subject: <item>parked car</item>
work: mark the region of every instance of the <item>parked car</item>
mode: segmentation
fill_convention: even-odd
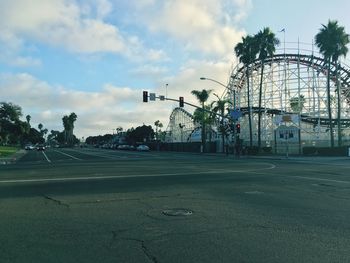
[[[139,151],[149,151],[150,150],[148,146],[146,145],[140,145],[136,148],[138,152]]]
[[[119,150],[127,150],[129,146],[127,145],[120,145],[116,148]]]
[[[46,149],[44,145],[37,145],[36,148],[37,151],[45,151],[45,149]]]
[[[36,148],[32,145],[26,145],[25,148],[25,150],[33,150]]]

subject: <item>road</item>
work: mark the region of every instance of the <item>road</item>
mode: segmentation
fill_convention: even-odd
[[[200,262],[350,262],[350,160],[312,159],[281,160],[244,158],[238,159],[223,155],[205,155],[186,153],[140,152],[115,151],[98,149],[70,149],[58,148],[42,152],[30,151],[15,164],[0,165],[0,248],[1,262]]]

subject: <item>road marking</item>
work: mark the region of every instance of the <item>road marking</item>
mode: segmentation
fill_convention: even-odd
[[[47,156],[43,150],[42,152],[48,162],[51,163],[51,161]]]
[[[94,154],[81,151],[76,151],[82,154],[93,156],[104,158],[114,160],[120,159],[122,157],[118,156],[113,156],[113,157],[109,155],[101,154]]]
[[[312,177],[296,176],[286,176],[289,177],[304,179],[309,180],[323,181],[337,183],[343,183],[350,184],[350,181],[337,180],[331,179],[322,178]]]
[[[231,172],[231,173],[246,172],[246,170],[221,170],[214,169],[216,170],[212,170],[200,172],[194,172],[176,173],[154,174],[139,174],[133,175],[99,176],[77,177],[48,178],[28,179],[0,180],[0,184],[15,183],[41,182],[52,182],[73,181],[85,181],[92,180],[115,179],[133,178],[148,177],[155,177],[178,176],[190,175],[213,174],[222,174],[226,173]],[[274,169],[275,165],[269,163],[269,167],[265,168],[256,168],[260,171],[263,170],[267,170]]]
[[[57,152],[67,156],[76,160],[78,160],[82,161],[82,159],[78,158],[68,154],[61,151],[55,150],[55,152]]]

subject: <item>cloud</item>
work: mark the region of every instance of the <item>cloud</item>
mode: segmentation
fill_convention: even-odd
[[[112,128],[119,126],[125,127],[125,129],[138,126],[144,123],[151,124],[158,119],[167,120],[170,113],[164,114],[162,105],[154,103],[142,103],[142,91],[132,89],[128,87],[119,87],[109,84],[104,85],[100,91],[91,92],[74,90],[58,86],[51,85],[28,74],[23,73],[21,74],[0,74],[0,93],[3,94],[1,101],[5,101],[12,102],[22,107],[24,116],[28,114],[32,116],[32,123],[35,128],[38,123],[43,123],[47,129],[62,130],[62,117],[71,112],[75,112],[78,116],[78,120],[76,126],[76,134],[79,136],[85,136],[110,132]]]
[[[83,1],[53,0],[48,1],[36,0],[13,0],[0,2],[0,35],[11,36],[11,38],[1,39],[8,46],[17,46],[17,52],[22,45],[18,45],[18,41],[23,42],[37,42],[65,49],[71,52],[84,54],[101,53],[113,53],[128,57],[132,59],[156,61],[166,59],[165,51],[146,48],[137,36],[123,32],[115,25],[104,21],[104,18],[109,15],[113,10],[113,6],[110,1],[106,0],[90,1]]]
[[[44,1],[38,0],[27,1],[25,0],[15,0],[1,3],[0,16],[2,17],[0,25],[8,31],[20,36],[29,38],[53,45],[62,46],[74,52],[122,52],[125,48],[125,41],[116,27],[112,25],[105,23],[101,20],[88,18],[83,17],[80,6],[71,1],[59,0]],[[107,1],[98,1],[99,13],[99,17],[109,12]]]
[[[108,133],[120,125],[125,129],[138,126],[143,124],[152,125],[156,120],[160,120],[166,129],[172,109],[178,106],[177,102],[161,101],[142,103],[142,90],[154,92],[158,95],[165,95],[165,83],[169,83],[168,88],[168,97],[176,99],[180,96],[185,96],[185,101],[198,105],[195,97],[191,94],[191,90],[213,89],[218,95],[223,93],[224,87],[209,81],[201,81],[200,77],[214,78],[226,85],[229,75],[230,61],[214,62],[202,60],[201,61],[191,60],[185,63],[178,74],[164,77],[159,79],[154,88],[145,87],[140,89],[135,89],[131,87],[119,87],[108,83],[96,91],[82,91],[64,87],[60,85],[53,85],[26,73],[16,74],[0,74],[0,94],[3,94],[1,100],[15,103],[22,107],[24,116],[28,114],[32,116],[32,125],[36,127],[40,122],[49,130],[62,130],[62,117],[74,111],[78,116],[75,133],[80,137]],[[193,112],[194,108],[186,107],[186,111]],[[211,97],[209,102],[215,98]]]
[[[160,33],[165,33],[172,37],[185,43],[186,48],[192,51],[197,50],[209,54],[224,55],[222,54],[232,53],[233,45],[238,42],[245,33],[244,31],[237,28],[234,23],[243,18],[247,11],[250,1],[248,0],[225,1],[199,0],[188,1],[186,0],[171,0],[167,1],[157,1],[142,7],[142,13],[137,13],[141,16],[135,21],[138,23],[140,19],[148,28],[151,32]]]

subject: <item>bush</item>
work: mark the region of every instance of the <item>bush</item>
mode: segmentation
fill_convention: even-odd
[[[318,152],[319,155],[324,156],[347,156],[347,147],[343,146],[345,147],[333,147],[335,148],[327,147],[321,147],[317,148]]]
[[[252,147],[248,147],[246,148],[248,155],[257,155],[259,152],[259,148],[256,146],[250,146]]]
[[[263,147],[262,149],[264,153],[271,153],[272,151],[272,147]]]
[[[304,147],[303,150],[303,154],[307,155],[312,154],[316,154],[320,156],[347,156],[348,147],[346,146],[342,146],[344,147],[333,147],[335,148],[327,147]]]
[[[312,146],[313,147],[303,147],[303,153],[304,155],[317,154],[317,148]]]

